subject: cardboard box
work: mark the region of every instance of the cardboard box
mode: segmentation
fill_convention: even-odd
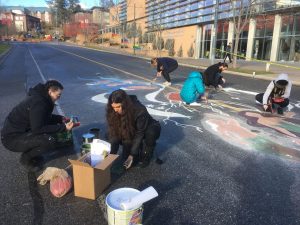
[[[87,163],[77,160],[69,160],[73,167],[73,171],[74,191],[75,196],[81,197],[94,200],[110,185],[111,179],[110,168],[112,164],[118,157],[119,155],[109,154],[105,159],[94,167],[92,167]]]

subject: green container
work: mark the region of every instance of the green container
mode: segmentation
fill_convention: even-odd
[[[57,146],[58,148],[62,147],[71,146],[73,145],[73,136],[71,131],[63,131],[65,132],[60,132],[55,134],[54,137],[56,140]]]

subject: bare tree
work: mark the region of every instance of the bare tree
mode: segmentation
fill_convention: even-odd
[[[116,4],[115,3],[113,0],[100,0],[99,2],[101,7],[108,9]]]
[[[259,0],[230,0],[232,13],[232,19],[234,24],[235,38],[234,46],[233,51],[233,68],[236,68],[237,64],[237,56],[239,43],[241,35],[244,29],[254,15],[257,8],[257,5]]]

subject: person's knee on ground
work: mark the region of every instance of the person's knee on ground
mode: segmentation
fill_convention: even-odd
[[[283,115],[284,114],[284,110],[289,104],[289,99],[287,98],[285,98],[283,102],[279,103],[275,103],[279,106],[277,108],[277,112],[279,115]]]
[[[280,106],[280,107],[284,108],[288,106],[289,104],[289,99],[287,98],[285,98],[283,102],[279,104]]]
[[[37,140],[37,147],[34,148],[30,150],[26,151],[26,154],[32,158],[38,157],[45,153],[50,151],[54,151],[56,148],[56,142],[55,138],[50,135],[46,134],[42,134],[44,135],[39,136]]]
[[[262,104],[263,98],[264,93],[260,93],[255,96],[255,100],[261,104]]]
[[[157,139],[159,138],[161,130],[161,128],[159,124],[155,124],[149,128],[145,134],[145,139],[144,137],[142,148],[139,154],[140,161],[141,163],[141,167],[146,167],[150,162],[153,156],[153,153],[155,149]]]
[[[120,143],[121,145],[121,140],[118,138],[111,138],[110,137],[109,142],[111,145],[111,150],[110,154],[117,154],[119,149]]]

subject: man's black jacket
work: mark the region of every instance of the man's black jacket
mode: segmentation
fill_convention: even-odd
[[[160,57],[162,58],[157,58],[157,72],[163,71],[167,73],[171,72],[172,71],[178,66],[178,62],[174,59],[166,57]],[[162,66],[162,70],[161,68]]]
[[[219,83],[220,78],[222,78],[221,73],[222,72],[219,68],[220,65],[219,64],[215,64],[210,66],[204,71],[204,81],[206,86],[213,85],[211,86],[217,87]]]
[[[30,89],[27,97],[23,101],[13,108],[5,120],[4,125],[1,131],[1,134],[3,137],[31,132],[35,134],[49,133],[48,134],[59,132],[65,130],[65,126],[62,122],[62,116],[52,114],[55,105],[48,94],[46,89],[43,84],[39,84]]]

